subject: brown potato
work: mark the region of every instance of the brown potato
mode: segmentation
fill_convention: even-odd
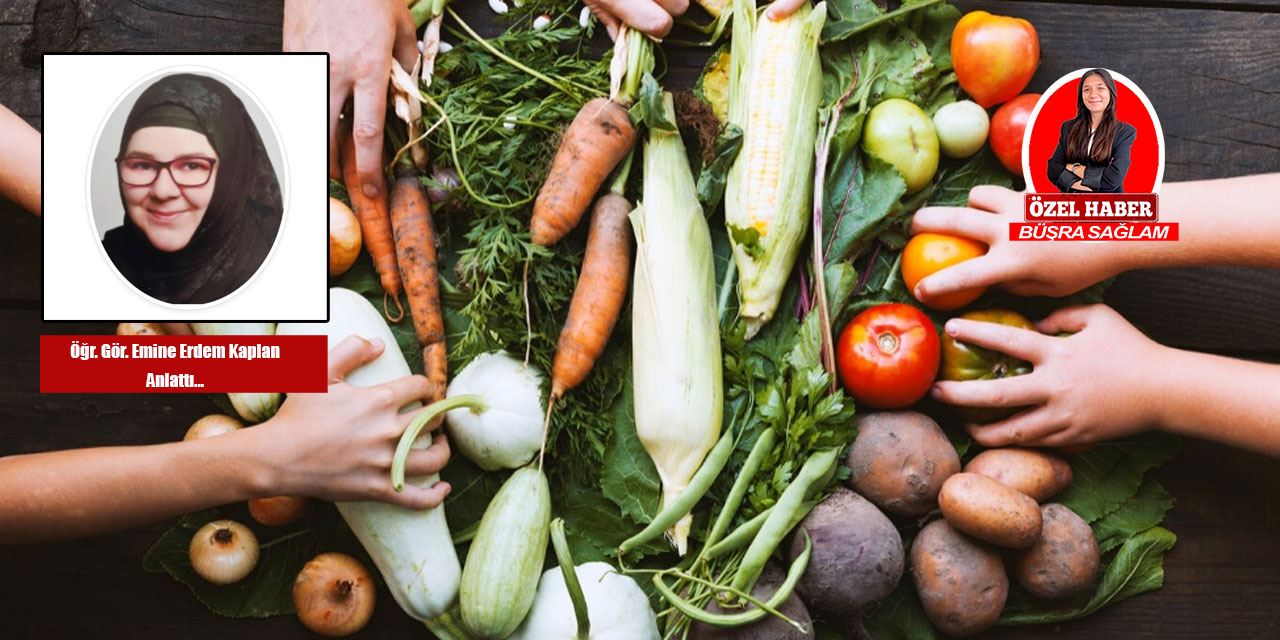
[[[898,411],[865,414],[856,420],[858,435],[846,457],[846,465],[852,470],[847,485],[885,511],[905,516],[922,516],[936,507],[938,492],[946,478],[960,471],[960,461],[955,449],[937,423],[927,416],[916,412]]]
[[[911,570],[918,595],[928,618],[945,633],[957,636],[973,635],[991,627],[999,617],[1008,596],[1009,582],[999,552],[988,545],[965,536],[943,520],[935,520],[923,528],[913,542],[911,552]]]
[[[1100,552],[1091,527],[1078,515],[1064,505],[1051,503],[1041,506],[1043,524],[1041,534],[1033,546],[1015,554],[1011,574],[1031,594],[1048,599],[1061,599],[1070,597],[1090,588],[1100,566]]]
[[[952,476],[944,483],[938,498],[942,514],[952,526],[974,537],[1003,547],[1022,549],[1030,547],[1039,536],[1042,524],[1039,506],[1034,500],[1010,487],[985,476],[974,473],[963,472]]]
[[[1007,485],[1039,502],[1046,500],[1060,492],[1070,484],[1072,477],[1071,467],[1065,460],[1037,450],[1020,448],[987,449],[965,464],[964,471],[981,474]]]

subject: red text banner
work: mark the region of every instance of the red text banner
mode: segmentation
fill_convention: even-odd
[[[1029,222],[1158,222],[1158,194],[1125,194],[1079,193],[1068,194],[1028,193],[1024,195],[1024,220]]]
[[[40,339],[40,389],[42,393],[205,393],[325,392],[327,388],[327,338],[323,336],[146,336],[42,335]]]
[[[1040,222],[1036,223],[1010,223],[1009,241],[1091,241],[1095,242],[1118,241],[1178,241],[1178,223],[1152,223],[1118,224],[1113,222],[1093,223],[1068,222],[1063,223]]]

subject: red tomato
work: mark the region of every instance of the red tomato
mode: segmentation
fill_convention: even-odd
[[[837,346],[837,368],[841,382],[857,402],[876,408],[901,408],[911,405],[924,396],[933,382],[938,370],[940,355],[940,342],[934,325],[924,313],[911,305],[896,303],[875,306],[859,314],[842,330]]]
[[[1024,94],[1001,106],[996,112],[991,121],[990,145],[993,151],[1007,170],[1018,176],[1022,176],[1022,151],[1024,137],[1029,119],[1041,94]]]
[[[951,42],[951,53],[957,78],[962,88],[982,107],[987,108],[1015,97],[1025,88],[1035,72],[1039,59],[1039,46],[1036,31],[1028,21],[1019,18],[993,15],[984,11],[973,11],[962,17],[954,29]]]

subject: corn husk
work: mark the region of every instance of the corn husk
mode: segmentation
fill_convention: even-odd
[[[775,22],[759,15],[747,0],[734,0],[734,20],[729,77],[729,121],[744,130],[743,147],[727,178],[725,212],[739,278],[740,313],[746,324],[748,339],[773,317],[805,236],[812,213],[813,172],[818,113],[822,96],[822,77],[817,47],[826,14],[824,2],[811,9],[806,3],[786,19]],[[770,152],[776,153],[771,164],[762,159]]]
[[[710,233],[700,205],[684,147],[678,133],[651,129],[644,153],[644,178],[643,199],[630,216],[637,240],[632,312],[634,396],[637,434],[655,464],[662,481],[664,506],[683,491],[720,434],[722,406],[722,360],[716,303],[714,265]],[[692,517],[686,516],[667,532],[680,555],[685,553]],[[672,95],[663,93],[667,117],[674,122]]]

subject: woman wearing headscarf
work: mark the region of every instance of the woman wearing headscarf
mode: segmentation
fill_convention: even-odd
[[[211,77],[185,73],[163,77],[142,92],[126,120],[116,164],[125,216],[123,225],[104,234],[103,245],[116,268],[140,291],[158,300],[176,304],[199,304],[219,300],[240,288],[258,271],[273,246],[281,222],[282,204],[278,181],[258,132],[240,99],[225,85]]]
[[[1103,69],[1092,69],[1083,75],[1078,86],[1077,116],[1061,125],[1060,140],[1047,166],[1048,176],[1063,193],[1083,192],[1122,193],[1125,176],[1130,164],[1130,149],[1136,137],[1136,127],[1119,120],[1116,115],[1116,87],[1110,73]]]

